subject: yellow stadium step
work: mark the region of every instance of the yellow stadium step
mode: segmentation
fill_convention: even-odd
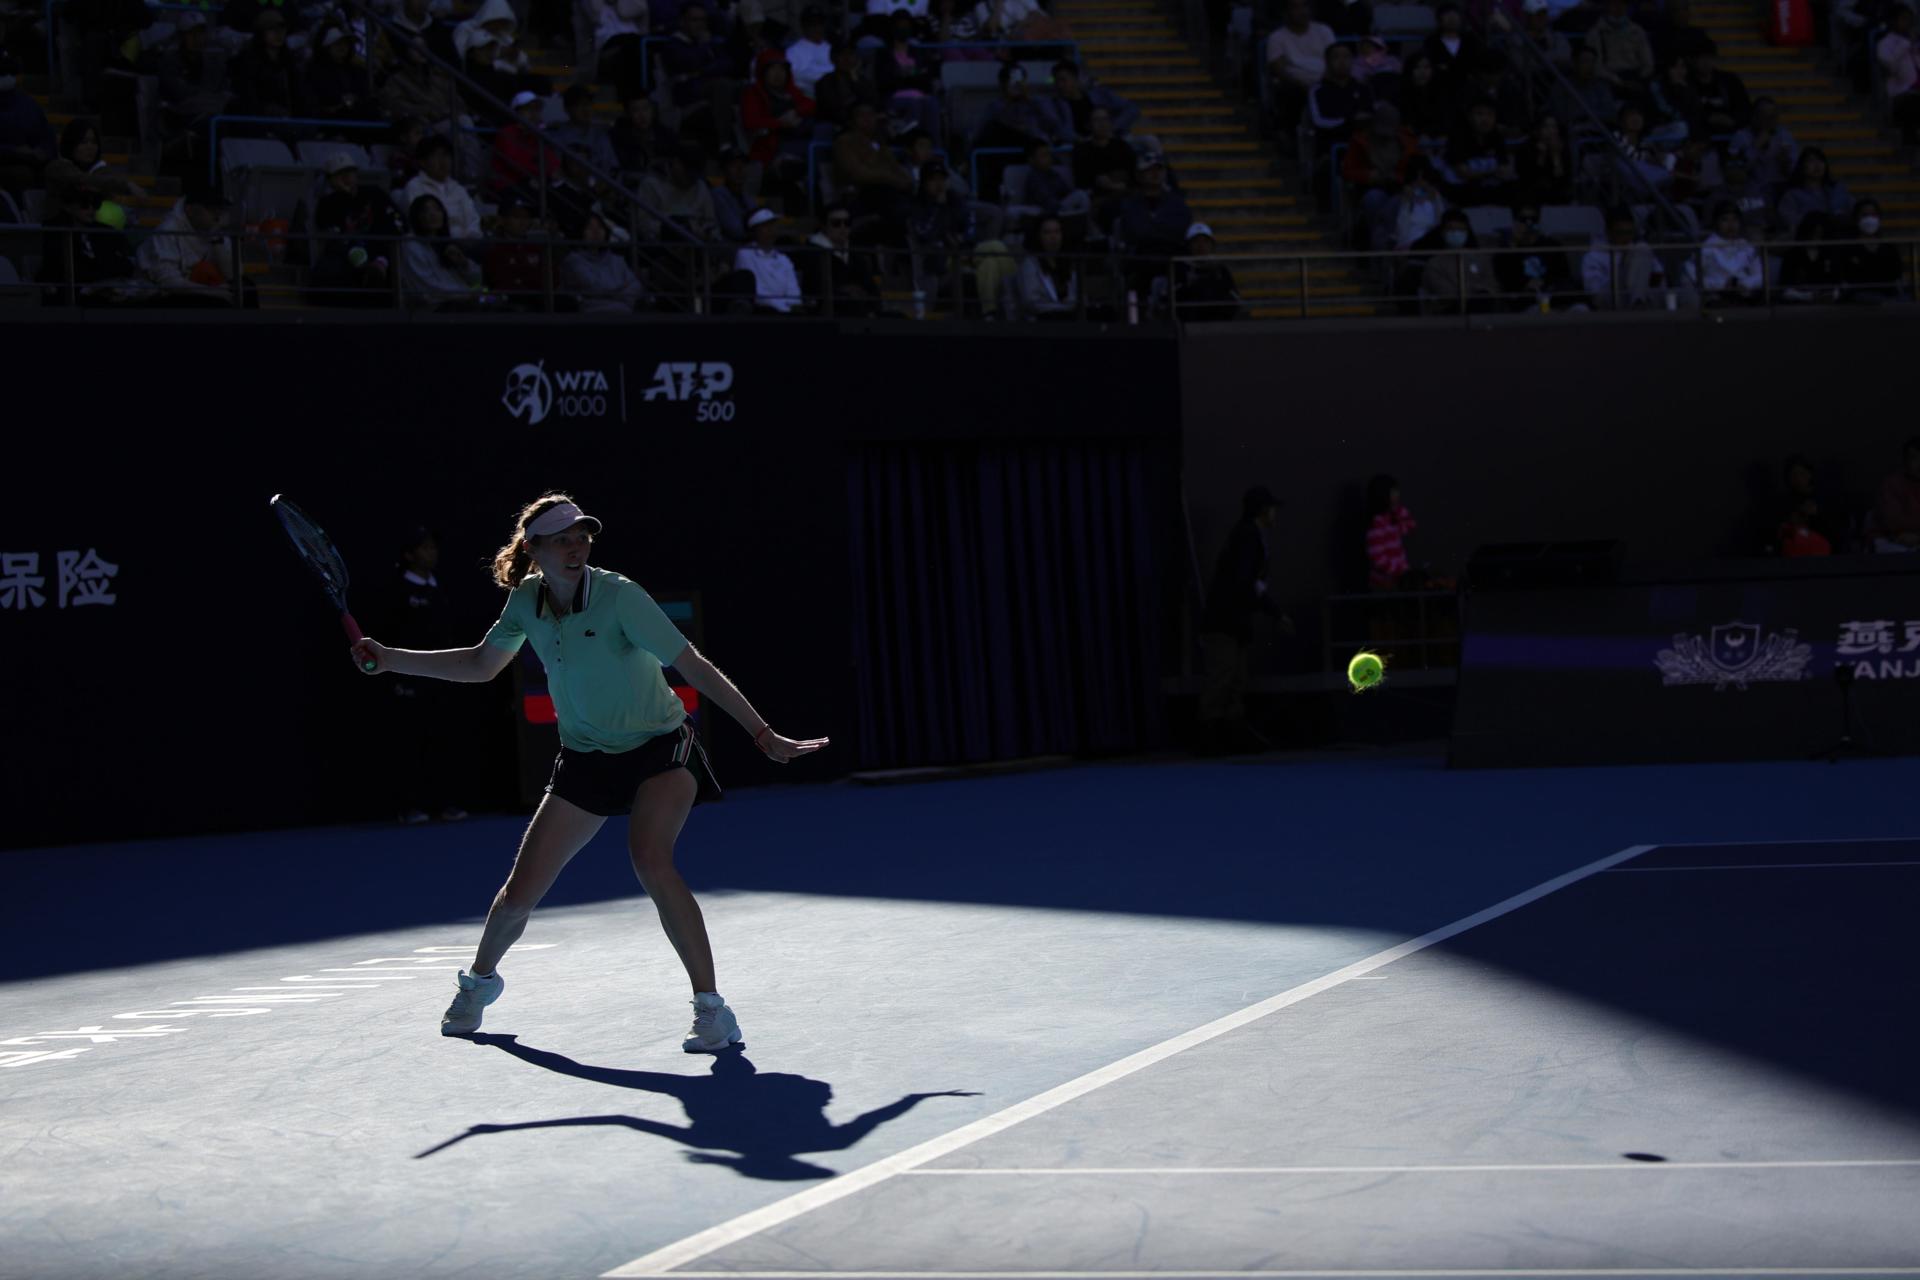
[[[1194,210],[1217,210],[1225,212],[1253,212],[1259,210],[1298,210],[1301,206],[1290,197],[1266,195],[1254,196],[1223,196],[1201,195],[1188,198],[1189,207]],[[1190,188],[1195,184],[1184,184]]]
[[[1285,186],[1276,178],[1227,178],[1223,179],[1202,179],[1182,182],[1182,190],[1203,191],[1280,190]]]
[[[1850,191],[1856,194],[1909,194],[1920,195],[1920,189],[1911,176],[1892,178],[1869,178],[1857,181],[1850,178],[1845,182]]]
[[[1875,131],[1865,127],[1817,126],[1804,129],[1796,128],[1792,129],[1797,141],[1804,143],[1809,141],[1842,140],[1872,140],[1878,136]]]
[[[1184,42],[1173,40],[1085,40],[1079,42],[1082,52],[1091,55],[1104,55],[1155,52],[1183,53],[1188,51]]]
[[[1168,153],[1178,158],[1189,154],[1234,155],[1248,157],[1264,157],[1264,152],[1252,141],[1225,141],[1183,142],[1177,145],[1168,143],[1166,135],[1162,135],[1161,140]]]
[[[1169,138],[1217,139],[1224,137],[1240,138],[1248,136],[1245,127],[1238,124],[1200,124],[1186,123],[1175,125],[1155,131],[1164,143]]]
[[[1247,228],[1306,227],[1310,225],[1310,218],[1305,213],[1246,213],[1230,212],[1207,218],[1208,223],[1216,228]]]
[[[1190,95],[1216,92],[1212,81],[1203,75],[1188,73],[1177,73],[1160,76],[1145,76],[1129,75],[1100,77],[1102,85],[1131,98],[1141,91],[1179,90]]]

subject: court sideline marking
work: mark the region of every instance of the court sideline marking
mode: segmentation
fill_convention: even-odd
[[[1525,1164],[1273,1166],[1190,1167],[1027,1167],[912,1169],[903,1171],[902,1176],[927,1177],[1008,1176],[1199,1176],[1208,1175],[1239,1176],[1577,1172],[1606,1171],[1803,1170],[1920,1167],[1920,1158],[1777,1161],[1631,1161]]]
[[[1557,1278],[1724,1277],[1728,1280],[1749,1280],[1753,1277],[1920,1276],[1920,1267],[1866,1268],[1633,1268],[1474,1270],[1267,1270],[1176,1272],[1145,1270],[1115,1271],[935,1271],[903,1273],[898,1271],[733,1271],[683,1272],[675,1274],[743,1280],[1036,1280],[1187,1280],[1191,1277],[1219,1277],[1223,1280],[1361,1280],[1365,1278],[1488,1280],[1495,1278]]]
[[[1192,1048],[1439,943],[1660,846],[1634,845],[1540,884],[1458,920],[1152,1046],[947,1133],[687,1237],[602,1274],[604,1280],[660,1276],[714,1252],[943,1157]]]

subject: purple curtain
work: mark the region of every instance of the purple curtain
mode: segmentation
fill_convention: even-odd
[[[942,443],[858,446],[848,462],[860,767],[891,768],[989,761],[1045,754],[1107,754],[1145,749],[1158,743],[1160,726],[1160,555],[1172,466],[1162,443],[1112,440],[1029,443]]]

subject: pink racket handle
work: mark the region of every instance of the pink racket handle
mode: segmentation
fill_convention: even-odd
[[[361,629],[350,613],[342,610],[341,617],[343,627],[350,640],[350,644],[357,645],[359,641],[365,638]],[[370,674],[377,669],[377,662],[370,658],[361,663],[362,669]]]

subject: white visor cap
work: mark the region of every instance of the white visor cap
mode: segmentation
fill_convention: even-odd
[[[528,524],[527,533],[531,536],[546,536],[561,532],[579,523],[587,523],[592,534],[598,537],[603,525],[598,519],[585,514],[576,504],[570,502],[558,505],[541,514]]]

